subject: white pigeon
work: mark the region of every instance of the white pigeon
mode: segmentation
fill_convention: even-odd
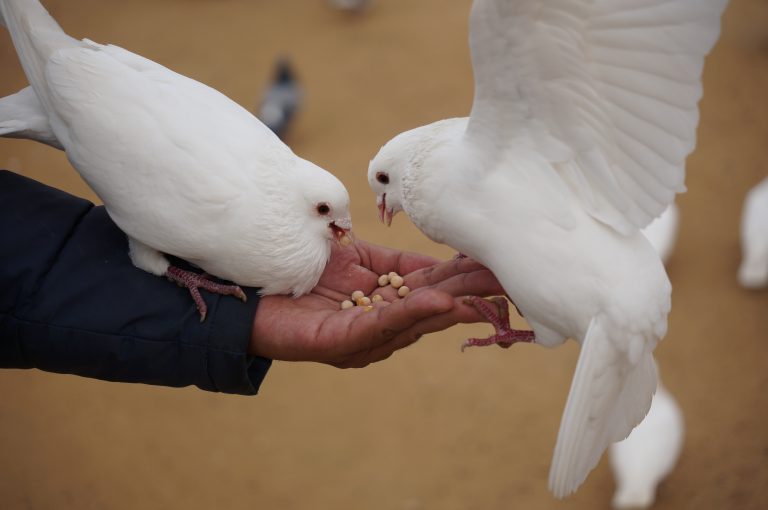
[[[674,398],[659,381],[657,389],[647,416],[632,432],[627,439],[612,445],[609,450],[610,463],[616,484],[612,505],[615,509],[648,508],[654,503],[657,485],[672,471],[681,453],[684,436],[684,422],[682,412]]]
[[[400,209],[432,240],[448,245],[490,267],[535,333],[535,342],[551,348],[571,337],[581,344],[581,351],[561,423],[550,472],[549,487],[556,497],[564,497],[577,489],[611,443],[625,438],[647,413],[657,384],[652,351],[666,333],[671,287],[659,257],[639,230],[662,212],[684,188],[684,161],[695,145],[703,61],[719,36],[719,20],[727,0],[474,0],[470,20],[470,45],[476,85],[471,117],[439,121],[398,135],[384,146],[369,164],[368,180],[376,195],[381,219],[388,224]],[[532,338],[510,329],[501,316],[501,329],[492,340],[504,346]],[[485,314],[492,308],[471,300]],[[486,344],[473,338],[467,345]]]
[[[671,255],[677,238],[679,219],[679,212],[675,203],[671,203],[659,217],[655,219],[642,230],[642,232],[660,256],[662,262],[666,263]]]
[[[351,226],[348,192],[332,174],[297,156],[253,115],[218,91],[119,47],[70,38],[37,0],[0,0],[0,22],[8,28],[31,87],[0,100],[0,136],[31,138],[65,150],[70,162],[103,201],[111,218],[128,235],[131,260],[137,267],[157,275],[164,275],[189,288],[204,319],[206,309],[197,287],[245,298],[239,286],[220,285],[200,275],[171,266],[164,254],[171,254],[191,262],[208,273],[244,285],[261,287],[262,294],[304,294],[315,286],[329,258],[333,239],[344,241]]]
[[[739,283],[744,287],[756,289],[768,285],[768,178],[766,178],[750,190],[744,203],[741,221],[741,234],[742,260],[738,274]]]

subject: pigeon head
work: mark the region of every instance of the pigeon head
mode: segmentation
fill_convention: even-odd
[[[396,214],[404,209],[404,201],[407,190],[412,190],[414,183],[432,164],[428,160],[435,149],[444,143],[453,140],[462,133],[466,125],[466,119],[447,119],[413,129],[399,134],[384,145],[369,163],[368,176],[369,185],[376,194],[380,220],[387,225],[391,225],[392,219]]]
[[[334,240],[344,245],[348,244],[352,225],[349,207],[350,202],[348,192],[342,183],[334,176],[328,172],[307,161],[301,161],[301,169],[299,173],[302,202],[307,211],[305,228],[323,239]]]
[[[415,136],[417,129],[400,134],[386,143],[369,163],[368,174],[368,181],[371,188],[377,196],[377,203],[380,221],[389,226],[394,216],[403,209],[403,177],[407,172],[418,142],[419,137]]]

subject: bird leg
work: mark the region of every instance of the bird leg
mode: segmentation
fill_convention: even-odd
[[[247,298],[245,294],[239,286],[220,284],[209,279],[206,273],[200,274],[185,270],[172,265],[168,267],[165,275],[168,279],[189,290],[196,305],[201,317],[200,321],[204,322],[207,312],[207,306],[198,289],[202,288],[211,292],[223,295],[232,295],[246,302]]]
[[[535,342],[534,331],[512,329],[509,320],[509,313],[506,299],[502,297],[492,297],[490,302],[477,296],[468,296],[464,301],[478,310],[494,327],[496,331],[494,335],[485,339],[471,338],[465,341],[461,348],[463,353],[465,348],[475,346],[485,346],[496,344],[503,348],[508,348],[515,343],[520,342]],[[491,309],[490,303],[495,304],[498,309],[498,313]]]

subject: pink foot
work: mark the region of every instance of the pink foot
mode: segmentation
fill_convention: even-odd
[[[509,320],[509,314],[506,300],[502,297],[495,297],[489,302],[477,296],[470,296],[465,299],[466,303],[471,305],[477,309],[494,327],[496,332],[493,336],[483,339],[475,338],[471,338],[465,341],[461,348],[463,353],[465,348],[475,346],[485,346],[496,344],[503,348],[508,348],[515,343],[520,342],[535,342],[534,332],[525,330],[516,330],[511,328]],[[491,303],[495,304],[498,309],[498,313],[491,308]]]
[[[169,266],[166,272],[168,279],[189,290],[201,316],[200,322],[204,322],[207,312],[207,306],[198,289],[202,288],[211,292],[226,295],[232,295],[246,302],[247,298],[245,294],[239,286],[235,285],[228,285],[220,284],[209,279],[207,273],[200,274],[184,270],[174,266]]]

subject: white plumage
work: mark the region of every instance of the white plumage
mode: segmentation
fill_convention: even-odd
[[[611,443],[625,438],[647,413],[657,380],[651,352],[666,333],[671,287],[658,255],[639,230],[661,213],[684,188],[684,161],[694,147],[703,60],[719,36],[719,20],[727,0],[550,0],[475,0],[470,19],[470,42],[476,89],[470,118],[444,120],[400,134],[384,146],[370,163],[368,177],[385,221],[402,209],[426,235],[482,262],[494,272],[535,333],[537,343],[552,347],[572,338],[581,343],[581,352],[564,412],[552,462],[549,487],[558,498],[575,491]]]
[[[163,253],[176,255],[217,276],[245,285],[262,287],[263,294],[290,293],[301,295],[314,287],[330,255],[330,240],[351,227],[347,189],[334,176],[296,155],[248,111],[215,90],[124,49],[68,37],[37,0],[1,0],[0,10],[31,86],[0,101],[0,136],[32,138],[65,150],[70,161],[103,201],[112,219],[129,237],[131,258],[136,266],[158,275],[166,274],[169,264]]]
[[[671,255],[677,238],[679,222],[679,210],[674,202],[667,207],[662,214],[643,229],[642,232],[657,252],[663,263],[666,263]]]
[[[654,501],[658,484],[672,471],[681,453],[684,436],[684,422],[682,412],[669,391],[659,382],[658,387],[647,416],[632,432],[627,439],[612,445],[609,450],[610,463],[616,484],[612,505],[617,509],[637,509],[650,507]]]
[[[768,178],[766,178],[750,190],[744,203],[741,221],[741,234],[742,260],[738,274],[738,278],[741,285],[747,288],[759,288],[768,285]]]

